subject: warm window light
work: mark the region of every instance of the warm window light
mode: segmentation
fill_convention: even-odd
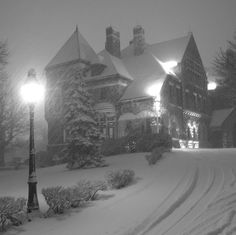
[[[33,69],[29,71],[27,79],[23,86],[21,88],[20,92],[24,102],[29,103],[36,103],[42,101],[44,97],[44,88],[36,79],[36,74],[34,70]]]
[[[170,61],[166,62],[162,63],[164,62],[160,62],[161,65],[164,70],[167,74],[170,74],[175,75],[174,71],[173,70],[177,65],[178,63],[175,61]]]
[[[161,87],[162,87],[160,83],[156,83],[147,88],[147,91],[146,91],[148,95],[152,96],[156,98],[156,100],[160,100],[160,95]]]
[[[155,59],[161,66],[165,72],[166,74],[175,75],[176,75],[173,70],[178,64],[177,61],[172,60],[165,62],[160,61],[156,56],[152,55]]]
[[[218,85],[214,82],[209,82],[208,85],[208,90],[215,90],[217,86]]]

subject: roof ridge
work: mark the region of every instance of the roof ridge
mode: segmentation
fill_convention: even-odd
[[[80,58],[80,50],[79,37],[78,25],[76,25],[76,33],[77,45],[78,59]]]
[[[162,41],[157,42],[152,44],[149,43],[149,46],[152,46],[157,44],[166,43],[176,40],[180,39],[189,38],[189,40],[192,34],[191,35],[189,34],[184,36],[178,37],[176,37],[168,40]]]

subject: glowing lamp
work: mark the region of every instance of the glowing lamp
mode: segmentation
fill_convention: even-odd
[[[27,78],[24,84],[21,88],[21,95],[24,101],[25,102],[31,104],[37,103],[43,100],[44,96],[44,87],[38,82],[36,78],[36,74],[34,69],[30,69],[32,70],[29,70]]]
[[[168,61],[166,62],[161,62],[161,65],[164,70],[167,74],[170,74],[175,75],[175,74],[173,70],[178,64],[176,61]]]
[[[39,206],[37,194],[37,184],[36,171],[35,154],[34,133],[34,109],[35,103],[36,103],[42,100],[44,96],[44,89],[42,85],[37,81],[36,77],[36,73],[34,69],[30,69],[32,70],[29,70],[28,75],[25,82],[20,91],[23,99],[29,106],[29,119],[30,123],[29,144],[29,166],[28,187],[28,193],[27,212],[30,213],[34,211],[39,211]]]
[[[152,54],[152,55],[155,59],[161,66],[165,72],[166,74],[175,75],[176,75],[174,71],[174,68],[178,65],[177,61],[173,60],[168,61],[164,62],[160,61],[157,57]]]
[[[215,90],[217,86],[218,85],[214,82],[209,82],[208,85],[208,90]]]
[[[156,83],[152,84],[152,85],[148,87],[146,91],[148,95],[155,97],[156,100],[160,100],[160,93],[162,86],[160,83]]]

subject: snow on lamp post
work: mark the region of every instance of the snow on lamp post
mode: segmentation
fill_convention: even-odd
[[[29,146],[29,166],[28,187],[28,196],[27,209],[28,213],[39,210],[39,206],[37,194],[37,180],[36,175],[35,156],[34,135],[34,110],[35,104],[42,100],[44,95],[44,89],[42,85],[37,81],[36,77],[36,73],[34,69],[30,69],[28,72],[28,75],[25,82],[21,88],[21,94],[23,99],[29,106],[30,125]]]

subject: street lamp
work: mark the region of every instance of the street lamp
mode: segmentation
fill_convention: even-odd
[[[29,146],[29,167],[28,188],[28,196],[27,209],[28,213],[39,210],[39,205],[37,195],[37,180],[36,176],[35,157],[34,135],[34,108],[36,103],[43,99],[44,93],[44,89],[42,85],[40,85],[36,78],[36,73],[34,69],[30,69],[28,72],[28,75],[24,84],[21,88],[21,94],[24,101],[29,105],[30,125]]]

